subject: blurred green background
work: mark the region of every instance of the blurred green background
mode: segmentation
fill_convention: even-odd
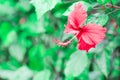
[[[120,6],[120,0],[30,0],[0,0],[0,80],[120,80],[120,7],[116,8],[109,6],[105,6],[108,4],[115,6]],[[107,28],[106,39],[95,47],[97,48],[91,49],[87,54],[85,51],[81,51],[77,49],[77,41],[76,39],[70,44],[66,47],[62,47],[55,44],[53,41],[54,38],[59,38],[62,42],[68,40],[74,36],[72,35],[64,34],[64,25],[67,24],[67,16],[73,7],[77,2],[77,1],[81,2],[86,8],[88,15],[86,23],[93,23],[99,24]]]

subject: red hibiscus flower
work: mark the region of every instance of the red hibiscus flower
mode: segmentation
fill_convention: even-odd
[[[64,31],[65,33],[74,34],[75,36],[78,40],[78,48],[81,50],[86,50],[88,52],[89,49],[96,46],[96,44],[97,44],[102,41],[105,37],[105,33],[107,29],[102,27],[103,26],[101,26],[97,24],[91,24],[83,25],[84,21],[85,22],[87,15],[86,10],[85,12],[84,8],[81,3],[77,3],[79,4],[75,5],[74,10],[69,14],[68,19],[68,24],[66,26]],[[71,41],[72,40],[63,43],[57,40],[54,40],[54,42],[55,42],[59,45],[65,46],[69,44]]]

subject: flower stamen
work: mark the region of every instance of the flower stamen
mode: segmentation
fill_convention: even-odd
[[[70,40],[63,42],[61,42],[61,41],[57,39],[53,39],[53,43],[54,42],[58,45],[64,47],[71,43],[75,38],[78,34],[77,34],[70,39]]]

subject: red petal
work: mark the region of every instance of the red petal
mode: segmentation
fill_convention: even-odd
[[[70,14],[68,17],[68,20],[73,27],[79,27],[85,22],[87,15],[87,14],[83,7],[81,3],[77,3],[79,4],[75,5],[74,9]]]
[[[88,44],[92,45],[96,44],[95,45],[102,41],[105,37],[105,33],[107,29],[100,26],[101,25],[93,24],[88,24],[84,27],[83,28],[83,32],[81,36],[84,41]]]
[[[105,33],[107,29],[100,26],[101,25],[93,24],[86,24],[88,25],[84,26],[78,35],[77,38],[79,42],[78,43],[78,48],[81,50],[86,50],[87,51],[91,48],[97,46],[95,45],[102,41],[105,37]]]
[[[77,3],[79,4],[75,5],[74,10],[69,14],[68,19],[68,23],[65,29],[65,32],[68,33],[75,33],[75,31],[79,29],[79,28],[83,26],[81,25],[85,22],[87,15],[87,14],[83,7],[81,3]]]
[[[82,50],[86,50],[87,53],[89,49],[93,47],[95,47],[95,45],[90,45],[84,42],[85,41],[81,38],[79,42],[78,43],[78,49]]]
[[[72,25],[70,25],[69,21],[67,25],[65,28],[64,33],[67,33],[72,34],[70,33],[74,34],[77,34],[79,32],[77,28],[76,30]]]

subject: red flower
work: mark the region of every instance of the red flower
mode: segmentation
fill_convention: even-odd
[[[97,24],[91,24],[83,25],[84,21],[85,22],[87,15],[86,11],[85,11],[83,6],[81,5],[83,4],[77,3],[79,4],[75,5],[74,10],[69,14],[68,19],[68,24],[67,24],[65,29],[64,32],[67,33],[71,34],[71,33],[75,35],[76,35],[76,36],[78,40],[78,48],[81,50],[85,50],[87,51],[91,48],[97,46],[95,45],[102,41],[105,37],[105,33],[107,29],[102,27],[103,26],[101,26]]]

